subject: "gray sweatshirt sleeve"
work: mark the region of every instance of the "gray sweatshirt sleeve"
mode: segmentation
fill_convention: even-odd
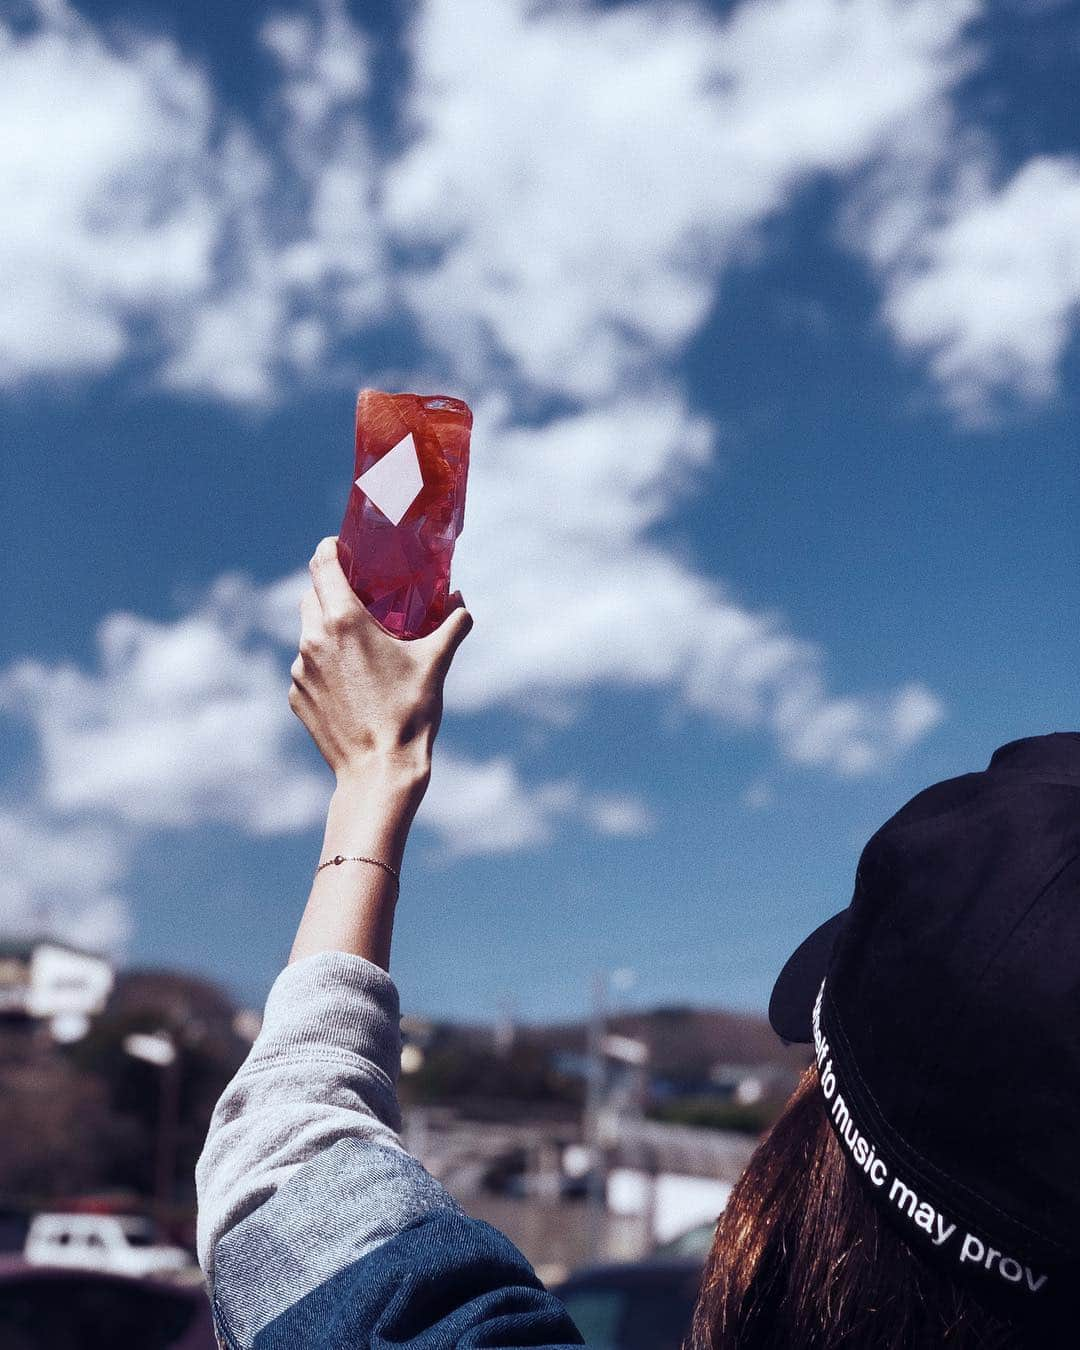
[[[217,1104],[196,1172],[199,1209],[198,1248],[200,1264],[213,1283],[215,1258],[222,1238],[278,1193],[304,1164],[326,1154],[344,1140],[400,1151],[400,1117],[395,1088],[400,1056],[397,990],[388,974],[364,958],[336,952],[318,954],[286,967],[272,986],[266,1005],[262,1029],[245,1061]]]
[[[418,1350],[444,1350],[457,1345],[546,1346],[560,1350],[583,1343],[563,1305],[543,1288],[525,1258],[499,1232],[465,1215],[441,1185],[401,1146],[395,1084],[399,1061],[398,999],[388,974],[360,957],[326,952],[287,967],[271,989],[261,1033],[215,1109],[196,1175],[199,1201],[198,1248],[209,1289],[218,1342],[229,1350],[329,1350],[333,1347],[408,1344]]]

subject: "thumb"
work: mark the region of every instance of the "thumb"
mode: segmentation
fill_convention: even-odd
[[[449,612],[440,625],[424,641],[431,644],[436,664],[441,674],[445,675],[458,648],[473,627],[473,617],[466,608],[460,593],[456,592],[449,599]]]

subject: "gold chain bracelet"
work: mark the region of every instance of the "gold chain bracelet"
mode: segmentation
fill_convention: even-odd
[[[395,869],[385,862],[373,858],[360,855],[347,856],[339,854],[322,862],[314,869],[317,876],[325,867],[341,865],[346,862],[361,862],[371,864],[387,872],[394,880],[397,889],[400,889],[400,875]]]

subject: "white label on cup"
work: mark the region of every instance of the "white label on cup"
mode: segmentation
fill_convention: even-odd
[[[410,433],[389,450],[356,480],[356,484],[376,507],[395,525],[399,524],[423,487],[423,481],[414,436]]]

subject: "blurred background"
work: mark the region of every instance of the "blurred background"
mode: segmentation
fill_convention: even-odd
[[[83,1345],[147,1291],[166,1300],[161,1345],[206,1343],[191,1260],[194,1164],[215,1098],[257,1032],[261,1003],[287,952],[316,858],[330,777],[285,703],[308,555],[340,523],[352,475],[353,404],[360,385],[464,396],[476,412],[466,523],[453,570],[477,623],[452,672],[432,787],[409,848],[394,951],[407,1032],[403,1082],[409,1143],[472,1210],[504,1226],[550,1280],[602,1261],[645,1260],[632,1287],[681,1310],[723,1198],[805,1059],[775,1042],[762,1017],[772,979],[794,942],[848,900],[858,852],[875,827],[927,782],[979,767],[1009,738],[1076,727],[1080,252],[1080,5],[1049,0],[674,0],[171,5],[159,0],[0,0],[0,1216],[4,1345]],[[593,1280],[577,1310],[593,1344],[628,1345],[626,1293]],[[97,1310],[78,1332],[41,1312],[61,1305],[45,1274],[66,1261]]]

